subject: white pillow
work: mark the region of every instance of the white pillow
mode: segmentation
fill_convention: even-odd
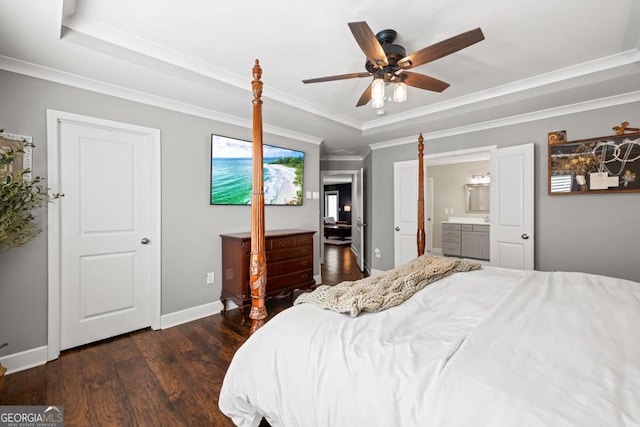
[[[336,222],[334,217],[325,217],[324,220],[325,224],[335,224]]]

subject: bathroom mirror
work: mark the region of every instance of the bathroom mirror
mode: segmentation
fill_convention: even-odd
[[[490,210],[490,184],[465,184],[465,191],[466,203],[465,207],[467,213],[488,213]]]

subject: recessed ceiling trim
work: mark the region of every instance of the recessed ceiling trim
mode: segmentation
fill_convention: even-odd
[[[244,77],[221,69],[213,65],[136,36],[82,15],[77,12],[63,20],[62,25],[67,32],[71,32],[78,36],[100,41],[130,52],[157,60],[196,74],[246,91],[251,93],[251,76]],[[336,113],[305,100],[292,96],[273,88],[269,88],[263,92],[262,98],[277,101],[359,130],[362,130],[362,122],[350,118]],[[94,46],[98,50],[101,46]]]
[[[362,161],[363,159],[362,157],[358,156],[325,156],[327,157],[323,157],[319,160],[328,161]]]
[[[476,104],[496,98],[502,97],[549,85],[571,80],[576,78],[633,64],[640,62],[640,50],[635,49],[618,54],[536,76],[453,99],[403,113],[374,120],[364,123],[363,128],[363,134],[373,134],[373,130],[404,121],[419,118],[427,115],[463,107],[472,104]]]
[[[73,87],[120,98],[127,100],[191,115],[241,127],[251,129],[253,125],[252,120],[245,119],[204,108],[145,93],[87,78],[74,74],[34,64],[0,55],[0,69]],[[319,145],[323,142],[322,138],[264,124],[263,129],[265,133],[309,143]]]
[[[619,95],[573,104],[517,115],[507,117],[499,119],[452,128],[423,134],[424,140],[432,140],[507,126],[582,112],[611,107],[640,101],[640,91],[636,91],[625,94]],[[397,139],[378,143],[369,144],[370,149],[374,150],[398,146],[417,142],[417,137]]]
[[[640,50],[634,49],[628,51],[507,84],[417,109],[365,122],[357,121],[316,105],[310,102],[287,94],[272,87],[263,94],[263,98],[274,100],[359,130],[365,135],[369,135],[390,125],[436,113],[454,109],[514,94],[548,85],[569,81],[574,78],[613,69],[640,61]],[[149,57],[249,92],[250,88],[250,78],[241,76],[222,70],[215,66],[120,30],[77,13],[75,13],[63,20],[63,26],[70,31],[126,49],[131,52]]]

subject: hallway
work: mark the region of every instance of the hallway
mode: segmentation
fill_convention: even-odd
[[[368,274],[360,272],[356,261],[356,257],[351,250],[349,245],[338,246],[336,245],[324,244],[324,262],[321,266],[322,285],[334,285],[347,280],[351,281],[360,279],[366,277]]]

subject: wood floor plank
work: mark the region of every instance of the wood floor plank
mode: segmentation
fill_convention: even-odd
[[[65,424],[71,426],[82,426],[91,425],[91,409],[89,401],[83,387],[84,379],[80,373],[81,371],[80,353],[82,348],[64,351],[57,360],[47,363],[47,375],[48,379],[46,400],[37,404],[64,406]]]
[[[239,310],[229,310],[225,316],[218,314],[163,330],[155,331],[146,329],[62,352],[58,359],[41,366],[5,376],[0,391],[0,405],[64,405],[66,427],[103,426],[200,426],[233,427],[233,422],[218,410],[218,397],[225,373],[236,351],[249,337],[250,321],[241,326]],[[357,268],[353,255],[348,247],[326,245],[325,262],[321,271],[323,284],[334,284],[363,277]],[[291,306],[291,298],[276,298],[266,302],[270,318]],[[265,421],[261,426],[269,426]]]
[[[92,425],[104,425],[123,426],[134,425],[133,409],[124,389],[120,383],[116,369],[110,356],[110,340],[100,345],[90,346],[80,353],[80,363],[83,382],[82,386],[88,400]]]
[[[148,334],[133,337],[138,347],[148,361],[149,365],[168,396],[173,408],[178,412],[185,425],[212,425],[219,411],[213,403],[213,393],[210,388],[207,377],[193,378],[189,371],[189,367],[185,366],[185,359],[180,356],[181,346],[191,346],[181,335],[176,327],[157,332],[152,335]]]
[[[155,375],[133,341],[128,338],[111,342],[110,354],[117,372],[119,380],[124,389],[131,406],[136,425],[179,425],[181,420],[177,416],[166,394],[158,382]],[[147,330],[136,333],[154,333]]]

